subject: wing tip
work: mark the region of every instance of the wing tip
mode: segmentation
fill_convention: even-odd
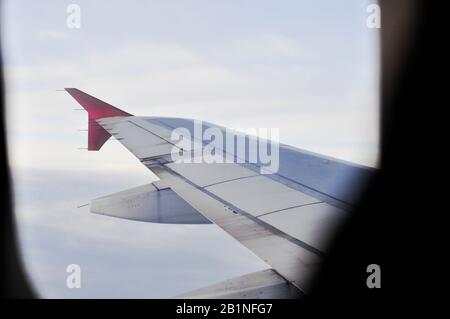
[[[88,113],[88,151],[98,151],[111,136],[107,131],[96,122],[98,119],[116,116],[132,116],[132,114],[128,113],[109,104],[82,91],[76,88],[64,88]]]

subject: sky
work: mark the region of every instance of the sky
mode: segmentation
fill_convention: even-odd
[[[6,87],[8,145],[15,195],[17,225],[25,268],[41,297],[60,298],[149,298],[168,297],[236,276],[266,268],[265,264],[215,225],[162,225],[129,221],[90,214],[88,207],[76,208],[94,198],[151,182],[155,177],[115,140],[108,141],[99,153],[82,150],[87,144],[86,132],[87,116],[67,93],[55,90],[74,86],[134,115],[188,117],[230,127],[251,128],[279,128],[281,143],[370,166],[376,166],[378,151],[378,31],[366,27],[368,1],[223,1],[110,1],[2,1],[1,35]],[[68,289],[65,284],[67,264],[80,264],[82,272],[82,289]],[[72,30],[66,26],[67,5],[77,3],[81,9],[81,28]]]

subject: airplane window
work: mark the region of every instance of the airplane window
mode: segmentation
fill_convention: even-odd
[[[2,35],[8,152],[14,195],[14,209],[22,264],[37,296],[41,298],[170,298],[248,274],[265,277],[265,269],[278,267],[266,250],[253,249],[236,228],[220,224],[221,219],[204,207],[214,207],[214,213],[245,219],[255,227],[265,226],[281,235],[280,245],[298,245],[309,254],[319,254],[326,245],[315,233],[323,232],[317,216],[334,225],[352,204],[354,194],[349,181],[353,178],[364,179],[377,167],[379,143],[379,8],[374,1],[250,1],[194,2],[172,1],[96,2],[81,0],[75,4],[50,1],[2,1]],[[180,127],[193,136],[196,124],[189,119],[202,121],[202,137],[226,132],[224,128],[234,128],[233,140],[243,132],[263,138],[268,130],[279,141],[279,147],[263,155],[265,144],[259,147],[256,162],[208,164],[226,158],[225,143],[196,163],[195,150],[208,145],[193,139],[186,145],[172,139],[173,129]],[[169,155],[194,154],[194,164],[173,164]],[[303,278],[294,284],[301,287],[308,280]],[[245,150],[232,160],[250,155]],[[299,225],[298,212],[306,216]],[[274,156],[280,156],[279,163],[273,166]]]

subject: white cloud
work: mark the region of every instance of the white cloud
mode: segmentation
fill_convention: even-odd
[[[231,59],[254,64],[258,64],[262,63],[266,64],[286,62],[291,64],[296,61],[303,59],[312,54],[310,51],[303,47],[294,39],[282,34],[270,33],[262,33],[251,36],[249,35],[238,37],[226,46],[212,48],[213,53],[221,59]]]
[[[98,54],[82,56],[76,61],[56,61],[50,64],[31,67],[6,67],[8,109],[11,152],[14,163],[33,165],[25,163],[32,154],[39,166],[53,167],[67,164],[74,167],[88,159],[82,152],[72,151],[86,143],[83,136],[76,133],[76,129],[85,128],[86,114],[71,109],[79,107],[67,94],[53,90],[66,86],[79,88],[137,115],[172,116],[194,118],[234,127],[281,127],[281,141],[299,147],[309,147],[315,143],[315,151],[338,157],[351,155],[347,160],[374,165],[377,149],[377,106],[376,93],[355,85],[356,89],[335,94],[324,91],[320,94],[310,91],[311,66],[302,71],[298,66],[272,66],[247,70],[211,62],[201,54],[188,49],[173,45],[151,46],[146,45],[118,49]],[[240,44],[229,45],[230,55],[240,45],[244,53],[258,57],[266,58],[267,54],[280,60],[287,56],[301,55],[301,48],[294,40],[271,34],[254,37],[254,42],[241,40]],[[113,144],[118,142],[110,142],[103,152],[108,152],[107,148],[118,150]],[[117,157],[116,166],[122,158]]]
[[[38,33],[38,37],[39,39],[44,41],[49,40],[61,40],[66,38],[66,35],[64,31],[56,29],[40,29]]]

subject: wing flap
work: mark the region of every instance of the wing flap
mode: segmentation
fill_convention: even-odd
[[[196,299],[208,299],[212,298],[225,299],[294,299],[302,297],[303,293],[295,287],[287,282],[283,277],[278,274],[272,269],[264,270],[248,274],[205,287],[177,296],[177,298]]]
[[[302,241],[311,246],[315,247],[321,251],[326,251],[326,247],[329,243],[329,239],[334,234],[334,230],[338,228],[340,224],[346,220],[348,213],[340,209],[323,202],[319,202],[308,205],[308,204],[293,208],[266,214],[258,217],[263,221],[275,227],[289,235]]]

